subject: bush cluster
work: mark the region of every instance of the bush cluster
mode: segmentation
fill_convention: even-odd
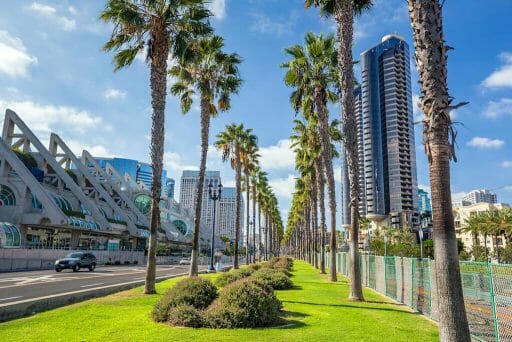
[[[228,272],[223,273],[215,280],[215,284],[220,287],[223,287],[231,283],[246,277],[250,276],[252,272],[247,268],[243,269],[234,269]]]
[[[205,320],[208,327],[215,328],[250,328],[267,326],[275,322],[279,317],[281,307],[281,303],[276,297],[271,288],[249,278],[231,283],[221,290],[219,297],[208,309],[205,314]]]
[[[210,305],[217,296],[217,289],[210,280],[205,279],[198,277],[190,277],[179,282],[166,293],[155,306],[152,313],[153,319],[158,322],[163,322],[168,320],[169,316],[169,312],[171,308],[176,307],[182,304],[188,305],[198,309],[204,309]]]
[[[288,276],[293,266],[293,259],[282,257],[273,259],[261,264],[253,264],[248,267],[220,274],[215,282],[217,286],[223,287],[218,294],[216,288],[209,280],[197,277],[188,278],[179,282],[167,292],[153,308],[152,317],[156,322],[167,322],[173,326],[223,328],[250,328],[267,326],[276,322],[280,316],[281,303],[274,294],[274,290],[290,289],[293,285]]]
[[[282,271],[278,269],[268,269],[264,268],[254,272],[252,275],[252,277],[255,281],[260,282],[271,287],[275,290],[283,290],[292,288],[293,284],[289,277]]]

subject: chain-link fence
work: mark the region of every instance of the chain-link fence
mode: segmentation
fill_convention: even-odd
[[[460,261],[460,265],[465,304],[469,323],[472,336],[477,340],[484,341],[512,341],[512,265]],[[428,317],[437,320],[438,316],[436,309],[435,266],[434,261],[429,259],[407,258],[392,256],[386,256],[361,255],[360,261],[361,276],[363,285],[406,305]],[[348,277],[350,264],[350,257],[348,253],[338,253],[336,267],[338,272]],[[328,255],[326,257],[326,267],[329,267]]]

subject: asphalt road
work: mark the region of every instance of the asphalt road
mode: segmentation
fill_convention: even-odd
[[[64,270],[58,273],[53,270],[49,270],[7,273],[0,273],[0,307],[17,303],[21,301],[34,300],[43,297],[55,295],[60,295],[77,291],[84,292],[93,291],[106,286],[145,280],[145,267],[141,266],[112,266],[110,267],[97,267],[92,273],[85,269],[75,273],[71,270]],[[188,272],[189,265],[167,265],[165,266],[158,266],[156,277],[161,279]],[[203,265],[200,270],[206,268]]]

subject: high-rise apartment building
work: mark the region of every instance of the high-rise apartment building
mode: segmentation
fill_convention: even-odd
[[[478,190],[474,190],[465,195],[462,200],[471,203],[469,204],[484,203],[497,203],[497,195],[485,189],[482,189]]]
[[[235,201],[235,190],[232,188],[223,188],[220,202],[217,200],[216,225],[216,232],[234,239],[234,231],[236,210]],[[208,186],[211,182],[214,185],[221,184],[220,171],[206,171],[202,196],[201,222],[211,230],[213,227],[213,208],[214,202],[209,199],[208,190]],[[195,208],[195,198],[199,175],[199,171],[189,171],[185,170],[182,174],[180,189],[180,203],[184,208],[188,208],[194,212]],[[243,199],[241,199],[241,226],[243,226]],[[232,232],[232,234],[225,234],[222,232]]]
[[[417,224],[418,210],[418,196],[412,101],[409,60],[410,60],[409,48],[404,39],[396,35],[383,36],[381,43],[361,54],[361,87],[354,90],[358,143],[361,195],[361,202],[359,208],[361,215],[381,225],[391,225],[397,227],[411,226]],[[342,200],[343,210],[342,224],[351,217],[344,214],[349,211],[348,205],[349,201],[346,197]],[[347,181],[346,159],[342,159],[343,180]],[[348,191],[342,191],[344,197]]]

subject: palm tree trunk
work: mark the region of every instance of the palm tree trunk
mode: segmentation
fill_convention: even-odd
[[[236,157],[235,155],[236,183],[236,208],[235,231],[234,254],[234,269],[238,269],[239,266],[238,261],[238,252],[239,236],[241,216],[240,204],[241,200],[241,172],[240,151],[239,153],[240,148],[238,145],[235,147],[235,151]]]
[[[415,57],[420,79],[423,97],[420,101],[420,106],[425,114],[424,136],[425,148],[428,157],[431,186],[433,225],[434,232],[433,236],[439,320],[441,341],[471,341],[463,296],[458,257],[457,243],[451,202],[450,169],[450,160],[453,155],[453,150],[449,140],[450,136],[451,122],[449,112],[450,99],[447,86],[447,58],[446,53],[448,49],[444,44],[442,17],[442,4],[438,1],[408,0],[409,11],[415,46]]]
[[[258,261],[261,262],[262,258],[262,236],[261,217],[261,203],[262,202],[258,203],[258,226],[259,232],[258,241],[258,251],[259,249]]]
[[[313,244],[312,248],[313,258],[313,266],[317,269],[319,268],[318,261],[318,222],[317,215],[318,211],[317,204],[317,184],[316,175],[313,169],[312,174],[313,174],[311,188],[311,198],[312,228],[312,236]]]
[[[249,241],[250,243],[250,201],[249,197],[250,193],[250,180],[249,171],[245,169],[246,187],[246,212],[247,210],[246,217],[246,264],[247,266],[250,262],[251,257],[250,246]]]
[[[152,199],[152,203],[150,229],[150,235],[148,251],[148,259],[146,273],[144,292],[146,294],[152,294],[156,293],[155,283],[156,273],[156,263],[157,231],[160,224],[160,216],[161,180],[162,176],[164,147],[165,102],[167,91],[167,60],[169,52],[168,35],[166,29],[152,31],[152,37],[154,49],[151,64],[150,79],[152,103],[153,110],[152,115],[151,143],[152,175],[152,187],[151,191]]]
[[[208,144],[210,120],[210,101],[206,98],[201,98],[201,155],[199,173],[195,202],[195,209],[194,232],[192,244],[192,248],[191,261],[189,273],[190,277],[198,275],[199,239],[200,226],[201,220],[202,204],[206,166],[206,162],[208,149]]]
[[[253,209],[252,222],[253,231],[252,235],[253,241],[252,239],[253,251],[253,262],[256,262],[256,249],[257,251],[256,244],[256,216],[256,184],[255,179],[253,179],[252,190],[252,205]]]
[[[324,198],[325,200],[324,187],[324,177],[323,168],[319,157],[315,162],[315,166],[317,178],[318,190],[318,197],[320,216],[320,273],[325,274],[325,236],[326,224],[325,205]]]
[[[354,12],[353,1],[345,1],[337,0],[335,4],[335,20],[337,24],[337,35],[339,48],[338,53],[338,63],[340,76],[341,102],[344,143],[349,175],[351,219],[350,228],[350,240],[349,244],[350,252],[350,283],[349,300],[356,301],[364,301],[360,271],[359,252],[358,240],[359,238],[359,215],[358,211],[359,203],[359,161],[357,143],[357,127],[354,109],[354,79],[352,50],[353,42],[353,16]]]
[[[337,281],[336,266],[336,208],[335,185],[332,161],[332,151],[328,123],[328,114],[325,101],[325,91],[316,88],[315,93],[315,101],[319,116],[319,131],[322,148],[322,156],[324,167],[326,174],[330,215],[330,267],[329,280],[333,282]]]

